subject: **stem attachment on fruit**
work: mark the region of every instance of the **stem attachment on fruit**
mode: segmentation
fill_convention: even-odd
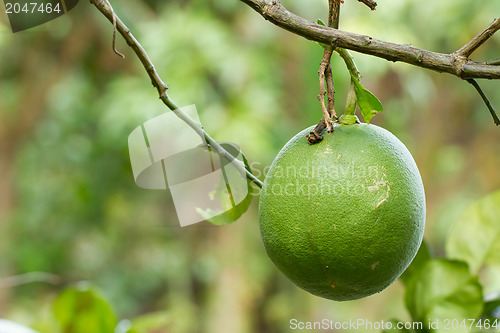
[[[323,117],[318,124],[316,126],[313,131],[310,132],[309,135],[306,135],[306,139],[308,140],[309,145],[310,145],[321,142],[323,140],[323,136],[320,134],[326,127],[325,121]]]

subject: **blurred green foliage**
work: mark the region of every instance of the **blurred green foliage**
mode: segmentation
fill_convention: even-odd
[[[467,262],[470,268],[473,273],[478,272],[480,268],[486,264],[494,264],[500,262],[500,190],[470,205],[452,228],[448,239],[446,248],[448,256]]]
[[[127,135],[140,124],[166,111],[136,57],[118,37],[117,48],[127,56],[124,61],[111,51],[111,26],[89,2],[81,2],[70,14],[26,32],[11,34],[4,14],[0,14],[0,256],[0,317],[23,323],[43,333],[59,330],[52,306],[66,286],[85,279],[97,287],[111,305],[122,331],[152,332],[160,330],[178,333],[209,332],[289,332],[289,320],[311,321],[326,318],[337,321],[361,318],[375,321],[388,318],[411,319],[404,307],[404,287],[399,281],[380,294],[355,302],[335,303],[320,299],[296,288],[280,274],[267,257],[260,240],[256,212],[256,199],[246,214],[233,225],[217,227],[204,223],[180,229],[169,191],[146,191],[135,186],[128,158]],[[216,0],[140,1],[129,0],[114,4],[115,10],[148,52],[161,77],[170,85],[169,94],[180,105],[196,104],[204,127],[216,140],[234,142],[243,149],[255,174],[262,179],[266,168],[289,137],[320,120],[317,72],[323,51],[315,44],[276,28],[239,1]],[[353,53],[363,77],[362,83],[380,99],[385,110],[371,121],[391,131],[409,147],[420,169],[426,190],[428,210],[426,236],[436,256],[442,256],[449,230],[469,203],[500,187],[500,135],[482,101],[470,85],[454,77]],[[346,1],[342,8],[341,29],[446,53],[456,50],[488,24],[500,10],[500,2],[488,0],[444,0],[436,1],[382,0],[374,13],[355,1]],[[42,270],[59,276],[59,284],[34,283],[1,288],[2,277]],[[326,19],[327,1],[285,0],[282,4],[311,20]],[[333,63],[338,111],[342,109],[350,78],[341,59],[336,55]],[[485,295],[500,288],[498,262],[479,272]],[[497,58],[500,40],[496,35],[474,54],[475,60]],[[479,81],[494,105],[500,108],[499,82]]]
[[[437,321],[441,323],[440,328],[428,330],[432,332],[444,332],[448,330],[444,324],[446,320],[456,320],[460,322],[464,320],[478,318],[481,314],[483,309],[482,292],[482,288],[477,278],[470,273],[467,263],[445,259],[434,259],[428,261],[409,281],[405,295],[406,305],[414,321],[423,322],[426,327],[428,322]]]
[[[106,300],[101,297],[98,292],[84,285],[80,285],[78,288],[65,290],[58,296],[54,304],[54,314],[59,322],[63,332],[85,333],[86,332],[114,332],[117,322],[115,315]]]

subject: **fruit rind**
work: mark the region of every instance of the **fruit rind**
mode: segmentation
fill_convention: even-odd
[[[379,292],[387,287],[405,270],[418,250],[422,239],[425,220],[425,196],[422,181],[417,167],[409,151],[394,135],[379,126],[365,124],[341,125],[336,124],[333,133],[322,133],[324,138],[322,142],[309,146],[304,136],[314,128],[308,128],[299,133],[284,146],[271,166],[264,182],[259,203],[259,218],[262,237],[268,255],[278,268],[297,285],[315,295],[339,301],[357,299]]]

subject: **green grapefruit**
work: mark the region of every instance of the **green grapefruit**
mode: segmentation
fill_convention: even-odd
[[[409,265],[417,252],[422,240],[425,221],[425,194],[420,174],[414,160],[404,144],[388,131],[378,126],[365,124],[341,125],[336,124],[333,133],[322,133],[324,139],[317,144],[309,145],[305,137],[314,127],[307,128],[291,139],[282,149],[272,164],[265,178],[259,201],[259,217],[261,233],[267,253],[276,266],[296,285],[317,296],[339,301],[359,299],[381,291],[397,279]]]

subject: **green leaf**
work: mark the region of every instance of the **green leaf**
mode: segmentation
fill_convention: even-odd
[[[425,263],[432,258],[432,255],[430,247],[427,241],[423,239],[422,243],[415,257],[410,265],[401,276],[402,281],[406,284],[412,276],[418,272]]]
[[[54,304],[53,311],[61,326],[63,332],[72,333],[86,333],[90,332],[99,333],[114,333],[117,321],[114,313],[107,301],[102,297],[98,291],[85,284],[81,284],[75,288],[70,288],[63,291],[57,298]]]
[[[444,329],[443,324],[445,319],[451,320],[456,319],[459,321],[466,319],[474,319],[481,315],[483,307],[482,292],[482,288],[478,281],[477,277],[470,274],[468,266],[465,262],[445,259],[431,259],[426,262],[416,274],[414,274],[408,282],[405,297],[406,306],[412,316],[413,320],[423,322],[430,332],[450,332]],[[430,322],[434,322],[439,321],[439,327],[428,327]]]
[[[244,182],[238,181],[237,177],[244,177],[238,172],[233,165],[228,163],[224,158],[220,158],[224,177],[222,177],[220,182],[213,193],[209,194],[213,197],[219,199],[222,205],[221,209],[217,211],[210,209],[204,209],[197,208],[197,213],[201,215],[205,220],[215,225],[224,225],[229,224],[239,219],[248,209],[253,198],[253,188],[249,179]],[[233,156],[241,155],[246,169],[250,171],[250,167],[245,155],[233,146],[226,143],[221,145],[227,150],[231,152]],[[241,193],[247,193],[241,201],[237,198],[241,196]],[[226,200],[229,196],[231,200]],[[234,200],[239,202],[235,204]],[[218,157],[215,153],[213,156]]]
[[[372,117],[378,113],[383,111],[383,107],[381,103],[378,98],[363,86],[355,76],[351,75],[351,78],[355,88],[356,93],[357,103],[360,109],[362,115],[367,124],[369,123]]]
[[[465,261],[469,264],[472,272],[476,272],[485,264],[491,264],[500,262],[500,190],[493,193],[475,202],[468,207],[454,225],[451,230],[446,245],[446,252],[449,257]]]
[[[326,26],[326,24],[320,19],[318,19],[316,23],[319,25]],[[319,42],[315,42],[324,49],[325,48],[325,44]]]

